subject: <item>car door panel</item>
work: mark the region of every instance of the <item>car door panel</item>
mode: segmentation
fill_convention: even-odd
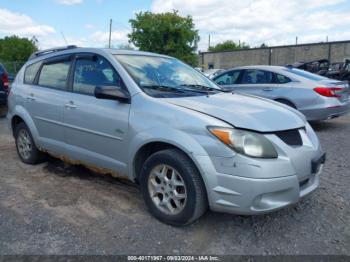
[[[120,77],[115,70],[107,60],[101,57],[95,57],[79,54],[75,60],[75,64],[71,79],[71,86],[72,92],[64,105],[64,121],[65,125],[64,134],[68,156],[72,159],[101,168],[112,170],[125,175],[127,171],[126,163],[127,161],[125,151],[126,146],[125,139],[128,133],[128,125],[130,104],[122,103],[118,101],[103,99],[97,99],[94,95],[94,90],[96,86],[103,85],[110,85],[116,88],[122,85]]]
[[[130,105],[121,103],[116,101],[99,99],[92,96],[77,94],[71,94],[70,98],[66,102],[64,113],[65,130],[64,134],[67,145],[67,151],[70,158],[93,164],[97,166],[105,167],[112,170],[126,170],[126,161],[124,152],[125,144],[125,139],[128,132],[128,120]]]
[[[50,60],[44,62],[38,74],[38,79],[35,84],[27,85],[25,97],[26,99],[26,107],[33,120],[38,131],[38,142],[42,148],[53,153],[64,154],[65,152],[64,135],[63,110],[63,106],[67,98],[68,93],[66,89],[69,68],[71,63],[69,57],[61,57],[60,59]],[[60,80],[54,79],[60,74],[55,74],[54,78],[52,74],[61,69]],[[46,69],[46,67],[50,67],[53,69]],[[61,85],[56,87],[55,84]],[[45,78],[45,82],[41,80]]]

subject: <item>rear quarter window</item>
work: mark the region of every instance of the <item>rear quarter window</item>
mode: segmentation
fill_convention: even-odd
[[[41,62],[37,62],[37,63],[32,64],[26,67],[24,75],[24,83],[27,84],[33,84],[38,71],[41,65]]]
[[[283,84],[288,83],[292,81],[291,79],[283,75],[276,73],[275,75],[275,79],[276,83],[281,84]]]

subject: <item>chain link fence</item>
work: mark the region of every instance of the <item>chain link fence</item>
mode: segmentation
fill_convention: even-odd
[[[0,62],[5,68],[9,75],[15,77],[18,72],[24,64],[27,61],[4,61],[0,60]]]

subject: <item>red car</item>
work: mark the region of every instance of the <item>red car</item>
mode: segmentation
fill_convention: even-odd
[[[9,88],[9,77],[7,72],[5,68],[1,63],[0,65],[0,106],[8,104],[7,103],[7,99]]]

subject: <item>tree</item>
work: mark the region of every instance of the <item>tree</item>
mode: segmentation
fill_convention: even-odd
[[[267,44],[263,43],[260,45],[260,48],[267,48],[269,46]]]
[[[3,61],[26,61],[32,53],[38,50],[34,38],[30,40],[26,38],[21,38],[17,36],[13,36],[5,37],[4,39],[0,39],[0,60]]]
[[[119,44],[117,47],[117,49],[126,50],[134,50],[134,49],[131,45],[127,44]]]
[[[208,51],[213,52],[231,51],[235,50],[244,49],[249,49],[250,47],[250,46],[243,42],[238,44],[231,40],[227,40],[212,47],[209,47]]]
[[[184,17],[179,16],[177,11],[172,12],[157,14],[149,12],[140,12],[136,14],[136,18],[129,20],[133,31],[128,35],[130,43],[139,48],[139,50],[153,52],[167,55],[175,57],[193,66],[195,66],[198,62],[197,56],[195,53],[199,39],[198,30],[195,29],[192,17],[188,16]]]

